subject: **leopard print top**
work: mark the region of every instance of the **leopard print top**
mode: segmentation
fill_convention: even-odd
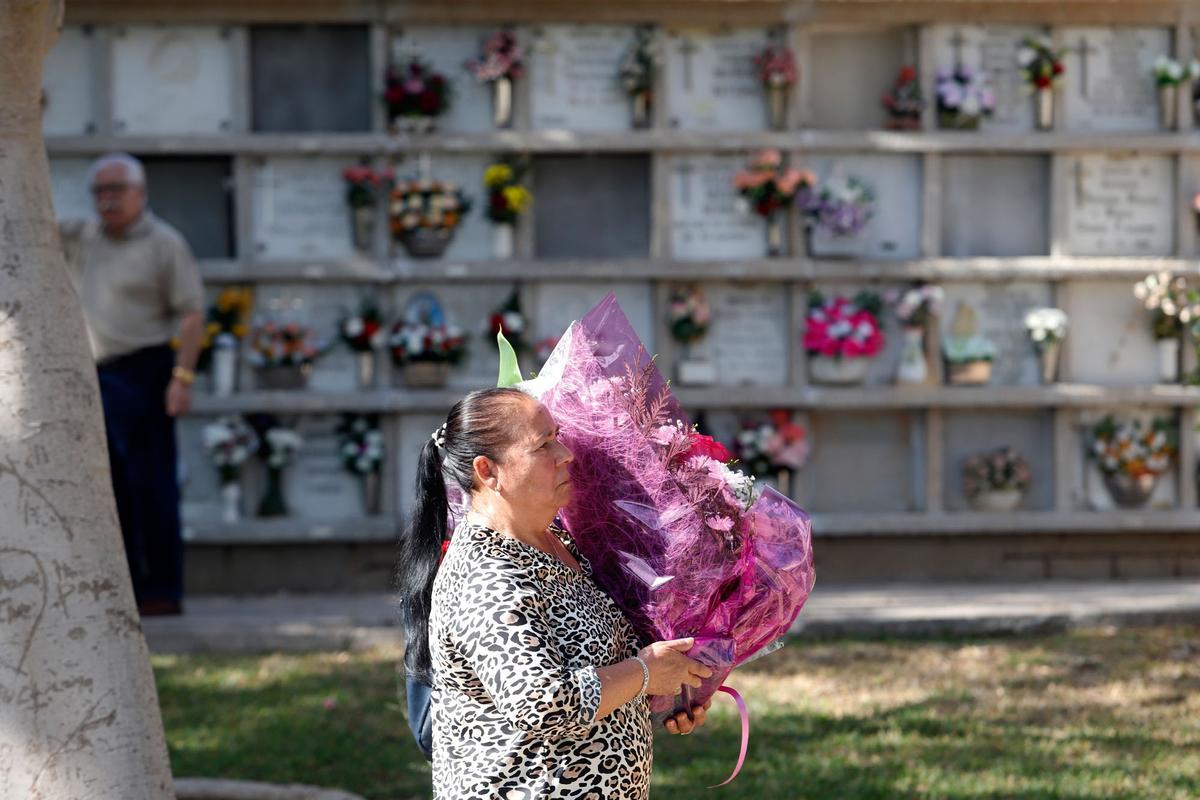
[[[647,701],[640,697],[596,721],[602,685],[595,669],[636,655],[639,645],[631,626],[613,602],[592,580],[590,566],[563,531],[554,530],[583,567],[582,575],[537,548],[466,521],[457,530],[434,582],[430,634],[433,675],[433,797],[447,800],[561,798],[588,800],[648,798],[652,755],[652,731]]]

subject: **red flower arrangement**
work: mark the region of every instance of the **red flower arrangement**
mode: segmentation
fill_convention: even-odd
[[[797,70],[792,50],[784,46],[768,46],[754,59],[759,81],[765,87],[784,87],[793,85],[797,79]]]
[[[390,67],[385,74],[385,87],[384,97],[390,120],[405,117],[435,117],[447,112],[451,99],[451,86],[444,76],[435,72],[423,61],[413,58],[397,67]]]
[[[852,300],[839,296],[825,298],[817,292],[810,296],[804,338],[804,347],[809,354],[838,358],[856,358],[873,357],[882,350],[885,342],[877,319],[882,304],[878,297],[863,291]]]
[[[745,170],[740,171],[733,177],[733,186],[749,204],[752,210],[760,216],[767,217],[777,210],[791,205],[799,192],[804,194],[805,198],[811,195],[817,184],[817,177],[810,171],[782,167],[782,154],[777,150],[764,150],[756,155]]]

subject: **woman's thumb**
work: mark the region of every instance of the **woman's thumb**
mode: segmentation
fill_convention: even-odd
[[[684,638],[666,641],[664,644],[671,649],[680,652],[686,652],[692,648],[694,644],[694,637],[687,637]]]

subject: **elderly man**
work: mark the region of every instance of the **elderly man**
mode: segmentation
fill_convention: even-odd
[[[203,291],[198,269],[188,245],[177,231],[148,211],[144,169],[139,161],[127,154],[110,154],[96,160],[88,174],[99,220],[60,222],[67,263],[82,306],[101,388],[115,497],[138,608],[143,615],[178,614],[182,611],[183,551],[180,529],[174,418],[190,410],[194,370],[203,328]],[[181,344],[175,352],[169,342],[177,333]]]

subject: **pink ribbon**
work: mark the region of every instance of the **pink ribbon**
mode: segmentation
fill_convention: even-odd
[[[748,748],[749,732],[749,721],[747,708],[744,700],[738,692],[730,687],[723,685],[718,687],[718,691],[723,692],[731,696],[737,704],[741,722],[741,743],[739,757],[731,775],[721,783],[710,786],[707,788],[717,788],[730,783],[740,772],[744,764]]]

